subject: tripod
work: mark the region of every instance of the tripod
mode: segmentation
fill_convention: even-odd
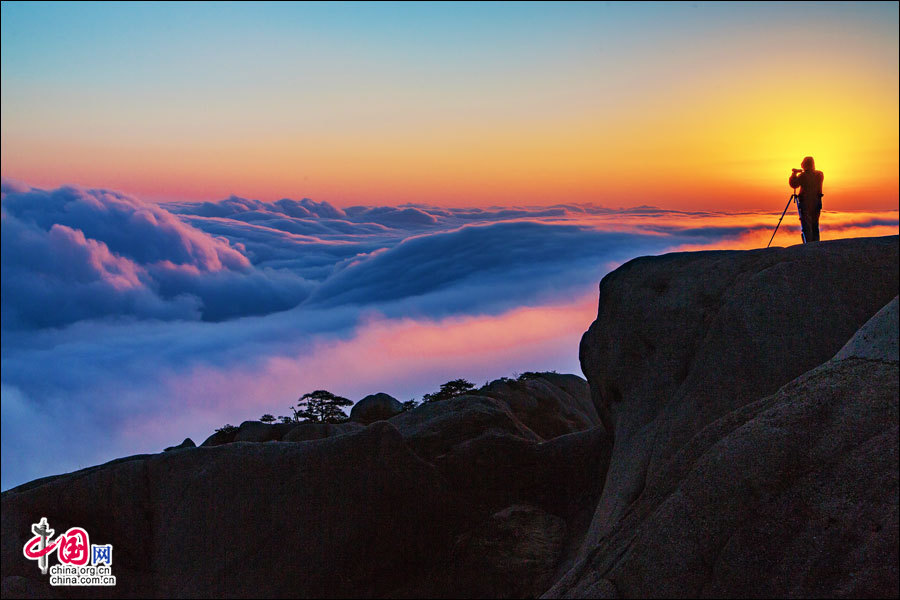
[[[786,205],[784,210],[768,243],[766,247],[767,249],[769,247],[782,221],[791,202],[795,201],[797,205],[798,214],[801,218],[802,223],[802,215],[800,209],[799,202],[799,198],[796,192],[796,188],[793,188],[793,192]],[[801,227],[801,237],[804,243],[806,243],[805,233],[803,232]]]

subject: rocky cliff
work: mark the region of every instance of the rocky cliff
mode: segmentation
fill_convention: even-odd
[[[729,597],[897,596],[898,522],[898,239],[891,237],[838,241],[756,251],[680,253],[634,260],[607,276],[601,284],[598,317],[581,342],[581,361],[587,379],[548,373],[518,381],[500,380],[471,394],[398,413],[388,397],[369,401],[389,418],[368,424],[282,426],[248,422],[197,447],[187,441],[160,454],[130,457],[70,474],[38,480],[2,494],[2,586],[4,597],[81,596],[152,597],[586,597],[702,596]],[[22,547],[42,515],[58,532],[76,524],[89,530],[93,540],[114,545],[117,588],[51,588],[34,563],[23,558]]]
[[[721,597],[895,596],[897,591],[897,407],[896,300],[867,325],[866,321],[898,293],[898,239],[894,237],[845,240],[758,251],[685,253],[633,260],[601,282],[598,317],[582,339],[581,359],[595,402],[615,441],[602,495],[575,567],[548,592],[549,597]]]
[[[70,474],[38,480],[2,493],[2,597],[84,596],[89,597],[440,597],[536,596],[551,585],[562,564],[574,558],[600,490],[610,448],[582,378],[548,373],[524,381],[498,381],[472,394],[423,406],[365,427],[359,423],[287,425],[246,422],[235,431],[215,433],[198,448],[186,442],[159,454],[129,457]],[[113,544],[116,588],[51,588],[34,563],[23,558],[22,547],[41,516],[59,533],[75,525],[87,529],[93,541]]]

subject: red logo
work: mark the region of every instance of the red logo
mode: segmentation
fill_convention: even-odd
[[[77,527],[72,527],[50,543],[45,536],[36,535],[27,542],[23,550],[26,557],[30,559],[39,559],[56,552],[59,563],[80,566],[88,564],[90,547],[88,534],[84,529]],[[43,542],[43,547],[39,548]]]

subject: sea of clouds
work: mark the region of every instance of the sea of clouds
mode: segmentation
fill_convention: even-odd
[[[256,418],[263,413],[286,414],[299,395],[321,387],[354,399],[382,390],[404,400],[435,390],[444,381],[462,376],[477,383],[519,371],[552,369],[579,373],[576,343],[596,313],[596,286],[604,274],[632,257],[681,249],[764,247],[775,223],[772,213],[726,214],[672,211],[648,207],[611,209],[592,205],[564,205],[529,208],[441,208],[422,205],[341,208],[307,199],[266,202],[235,197],[218,202],[149,203],[119,192],[72,187],[44,190],[13,181],[2,184],[2,488],[134,453],[156,452],[190,435],[198,444],[218,425]],[[897,212],[832,215],[832,236],[897,234]],[[775,245],[799,242],[796,224],[786,221]]]

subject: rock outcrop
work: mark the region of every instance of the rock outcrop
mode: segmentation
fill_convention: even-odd
[[[580,357],[599,412],[606,415],[615,440],[610,476],[598,512],[604,515],[603,522],[611,526],[642,490],[648,475],[663,468],[675,453],[704,427],[725,414],[777,391],[782,385],[831,358],[865,321],[898,294],[897,236],[885,238],[854,239],[752,251],[678,253],[633,260],[605,277],[600,287],[599,315],[582,340]]]
[[[200,447],[127,458],[70,474],[35,481],[2,494],[2,579],[4,596],[79,596],[79,588],[50,588],[33,563],[22,558],[22,545],[31,534],[30,525],[44,515],[55,529],[83,526],[97,542],[114,544],[117,585],[114,589],[90,588],[90,595],[138,597],[278,597],[485,596],[507,588],[510,576],[501,566],[512,559],[521,571],[532,565],[539,569],[526,580],[519,578],[506,595],[539,594],[556,570],[572,559],[590,520],[590,511],[599,493],[596,474],[610,450],[590,401],[586,381],[547,373],[524,386],[495,386],[492,397],[476,395],[424,406],[366,427],[359,423],[264,424],[253,420],[213,435]],[[477,579],[448,577],[451,563],[463,568],[483,548],[492,548],[492,570],[484,570]],[[533,432],[517,415],[533,418],[538,407],[562,407],[557,422],[547,424],[546,438]],[[484,531],[505,531],[503,540],[485,540]],[[540,400],[529,399],[529,390],[541,388]]]
[[[498,380],[476,391],[451,399],[424,404],[391,419],[408,441],[423,455],[431,458],[444,454],[459,444],[488,434],[507,435],[531,441],[543,441],[566,434],[585,430],[600,425],[599,417],[590,399],[590,392],[584,379],[573,375],[560,375],[553,373],[542,373],[539,378],[522,381]]]
[[[233,442],[239,428],[233,427],[231,428],[225,428],[216,431],[201,443],[201,447],[216,446]]]
[[[525,505],[514,505],[492,515],[456,539],[447,570],[450,581],[460,582],[455,586],[455,596],[463,598],[532,598],[541,594],[549,585],[564,547],[566,524],[563,519],[533,506]]]
[[[263,442],[280,440],[297,425],[290,423],[275,423],[271,424],[258,421],[245,421],[239,427],[233,439],[234,442]]]
[[[182,443],[178,445],[165,448],[165,452],[187,448],[192,448],[196,447],[196,445],[191,438],[186,438]]]
[[[86,528],[97,542],[114,544],[117,588],[90,590],[115,596],[156,597],[336,597],[385,595],[417,573],[426,573],[436,548],[449,548],[460,508],[435,469],[411,452],[394,426],[382,422],[356,434],[308,443],[237,443],[139,457],[67,475],[26,490],[13,490],[3,494],[2,525],[3,578],[13,575],[36,579],[39,574],[33,563],[22,559],[22,545],[31,534],[29,525],[42,515],[58,530],[77,525]],[[61,587],[56,593],[73,592]]]
[[[318,423],[306,422],[293,425],[289,432],[285,434],[282,440],[292,442],[311,441],[344,435],[363,430],[364,426],[358,423],[351,422],[339,423]]]
[[[895,237],[845,240],[761,251],[684,253],[634,260],[603,279],[598,318],[582,339],[581,358],[596,404],[613,434],[614,444],[601,499],[574,568],[548,592],[548,596],[774,597],[897,595],[897,419],[896,300],[860,330],[861,326],[898,293],[898,243]]]
[[[885,362],[898,362],[900,358],[900,342],[896,333],[900,327],[898,323],[898,297],[896,297],[864,325],[838,353],[835,358],[839,360],[854,358]]]
[[[385,393],[378,393],[366,396],[353,406],[350,413],[350,420],[356,422],[367,425],[380,420],[386,420],[394,416],[403,412],[403,405],[395,398]]]
[[[523,376],[516,380],[498,380],[480,389],[477,394],[498,399],[504,402],[518,420],[543,439],[548,439],[593,427],[599,424],[599,417],[592,402],[587,401],[590,397],[590,391],[586,381],[579,376],[551,373],[540,373],[527,377]]]

